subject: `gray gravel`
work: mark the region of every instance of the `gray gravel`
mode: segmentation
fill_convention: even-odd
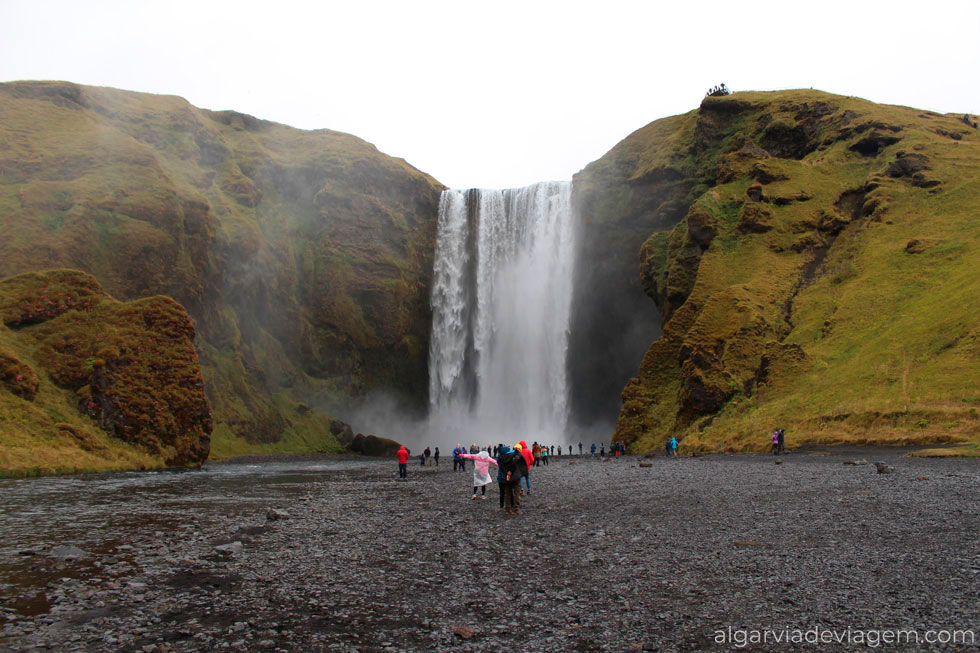
[[[409,479],[398,481],[395,461],[365,461],[359,468],[328,472],[261,493],[202,504],[169,529],[110,527],[64,546],[78,546],[86,555],[58,559],[41,550],[6,551],[7,577],[0,577],[0,650],[116,651],[313,650],[609,651],[734,649],[739,641],[716,642],[730,631],[832,629],[840,634],[851,628],[852,643],[752,644],[751,650],[853,650],[856,632],[877,629],[972,630],[980,642],[980,460],[909,460],[896,451],[867,450],[797,453],[784,456],[715,456],[655,460],[562,458],[532,471],[533,491],[516,518],[499,514],[496,484],[485,501],[472,499],[471,473],[452,473],[450,461],[438,468],[409,465]],[[844,465],[860,457],[894,466],[894,474],[878,474],[874,465]],[[943,650],[944,646],[906,641],[887,650]],[[25,559],[14,575],[13,555]],[[270,520],[272,508],[284,515]]]

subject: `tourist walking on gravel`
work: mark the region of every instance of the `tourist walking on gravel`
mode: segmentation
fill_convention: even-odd
[[[440,457],[439,447],[435,447],[434,453],[434,457],[435,465],[439,467],[439,455]]]
[[[594,458],[596,454],[596,447],[595,443],[592,443],[590,453],[591,451],[591,457],[593,457]]]
[[[785,434],[783,428],[777,429],[778,439],[778,452],[785,454]]]
[[[486,485],[492,482],[489,472],[489,465],[499,466],[497,461],[491,457],[487,451],[480,451],[479,454],[463,454],[463,458],[474,460],[473,485],[473,500],[477,499],[477,493],[478,487],[481,491],[480,497],[484,501],[486,497]]]
[[[677,454],[678,442],[675,436],[672,436],[670,442],[671,452],[671,456],[676,458]]]
[[[426,447],[424,451],[425,464],[428,465],[431,454],[430,448]]]
[[[779,450],[779,439],[778,430],[773,432],[771,438],[772,448],[771,450],[773,455],[777,455]]]
[[[581,457],[583,449],[583,444],[581,442],[578,444],[579,454]]]
[[[531,494],[531,487],[529,473],[530,468],[533,466],[534,461],[532,453],[525,440],[521,440],[519,446],[515,447],[521,454],[524,459],[526,468],[522,468],[522,473],[523,483],[526,487],[527,494]]]
[[[399,478],[407,478],[407,463],[409,455],[409,451],[402,445],[396,454],[399,468]]]

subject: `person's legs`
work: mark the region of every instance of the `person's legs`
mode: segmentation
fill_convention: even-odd
[[[519,505],[519,491],[518,493],[519,484],[511,482],[505,484],[504,487],[506,500],[505,501],[505,510],[511,513],[516,511]]]
[[[500,509],[503,509],[505,505],[505,483],[498,483],[499,495],[499,503]]]
[[[474,501],[477,497],[477,486],[474,486],[473,489],[473,494],[472,498]]]
[[[481,486],[481,495],[485,500],[486,490],[486,485],[482,485],[484,486]]]

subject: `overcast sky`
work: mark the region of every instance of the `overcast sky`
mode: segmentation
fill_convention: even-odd
[[[514,187],[545,180],[567,179],[630,133],[655,119],[695,109],[708,88],[723,81],[734,91],[811,88],[942,112],[980,113],[980,0],[945,1],[683,2],[595,0],[586,3],[518,1],[452,2],[351,0],[344,2],[97,1],[0,0],[0,80],[55,79],[184,97],[194,105],[214,110],[231,109],[305,129],[326,128],[352,133],[407,161],[452,187]]]

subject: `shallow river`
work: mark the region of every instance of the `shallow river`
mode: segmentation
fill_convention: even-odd
[[[118,552],[116,548],[180,530],[193,533],[194,525],[215,515],[226,515],[263,510],[271,503],[293,497],[326,477],[345,478],[378,462],[352,458],[326,459],[320,458],[246,464],[209,463],[199,470],[100,474],[0,481],[0,606],[24,614],[46,613],[48,606],[41,590],[53,578],[99,575],[104,554]],[[101,560],[64,567],[57,565],[46,555],[56,547],[72,545],[89,554],[96,554]],[[22,595],[33,587],[38,591],[27,598]]]

